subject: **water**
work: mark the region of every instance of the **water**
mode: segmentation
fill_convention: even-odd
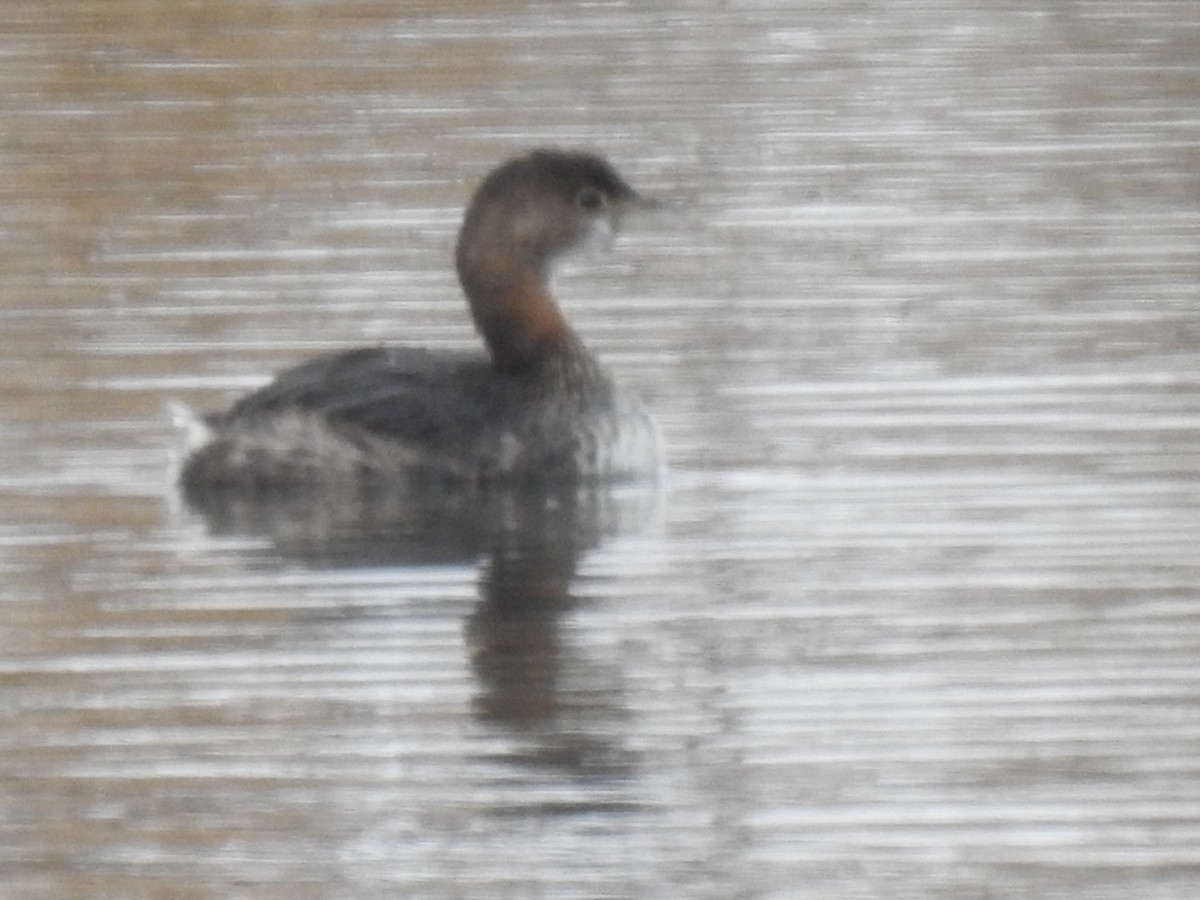
[[[1200,886],[1200,254],[1200,9],[1190,2],[767,4],[459,4],[16,2],[3,5],[0,267],[0,897],[15,897],[1195,897]],[[180,503],[170,465],[181,450],[168,405],[218,408],[282,367],[319,351],[389,340],[462,348],[474,343],[448,262],[461,207],[475,181],[500,158],[541,143],[599,148],[640,188],[678,204],[561,279],[563,305],[593,347],[654,406],[671,450],[666,490],[455,507],[350,509],[307,497],[200,513]]]

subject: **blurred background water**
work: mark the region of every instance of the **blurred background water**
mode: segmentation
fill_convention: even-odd
[[[720,4],[714,0],[630,3],[5,0],[0,22],[0,898],[24,898],[1197,897],[1200,885],[1200,9],[1192,0]],[[279,369],[320,351],[383,341],[475,346],[449,262],[455,229],[472,186],[498,160],[542,143],[603,151],[637,187],[677,204],[560,280],[564,308],[598,354],[654,407],[670,447],[670,478],[661,496],[626,492],[417,520],[304,503],[206,514],[180,503],[171,468],[182,448],[168,405],[220,408]]]

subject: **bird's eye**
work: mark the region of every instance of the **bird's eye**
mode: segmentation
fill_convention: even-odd
[[[595,188],[591,187],[583,187],[578,193],[576,197],[576,204],[581,209],[590,212],[594,212],[602,209],[605,205],[605,199],[603,194]]]

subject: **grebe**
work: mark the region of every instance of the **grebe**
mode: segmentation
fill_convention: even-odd
[[[206,421],[205,442],[187,459],[180,478],[188,495],[213,489],[319,482],[330,478],[435,479],[469,483],[631,479],[656,475],[662,463],[658,430],[639,400],[614,383],[565,320],[548,287],[554,263],[567,252],[598,237],[611,235],[628,209],[647,204],[604,159],[591,154],[542,149],[504,163],[486,176],[469,204],[456,246],[456,269],[475,323],[489,354],[440,352],[410,347],[363,348],[320,356],[279,375],[273,382]]]

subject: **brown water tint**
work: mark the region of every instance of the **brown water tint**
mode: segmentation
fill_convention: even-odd
[[[0,14],[0,774],[0,897],[773,897],[1195,898],[1200,888],[1200,8],[1189,0],[781,4],[396,4],[5,0]],[[191,510],[180,504],[169,463],[181,448],[167,406],[220,407],[279,368],[322,350],[387,340],[460,347],[475,344],[448,262],[461,207],[475,181],[499,158],[542,143],[600,149],[639,187],[676,203],[559,285],[571,318],[616,372],[653,402],[672,450],[666,495],[631,492],[394,503],[395,498],[294,498]]]

